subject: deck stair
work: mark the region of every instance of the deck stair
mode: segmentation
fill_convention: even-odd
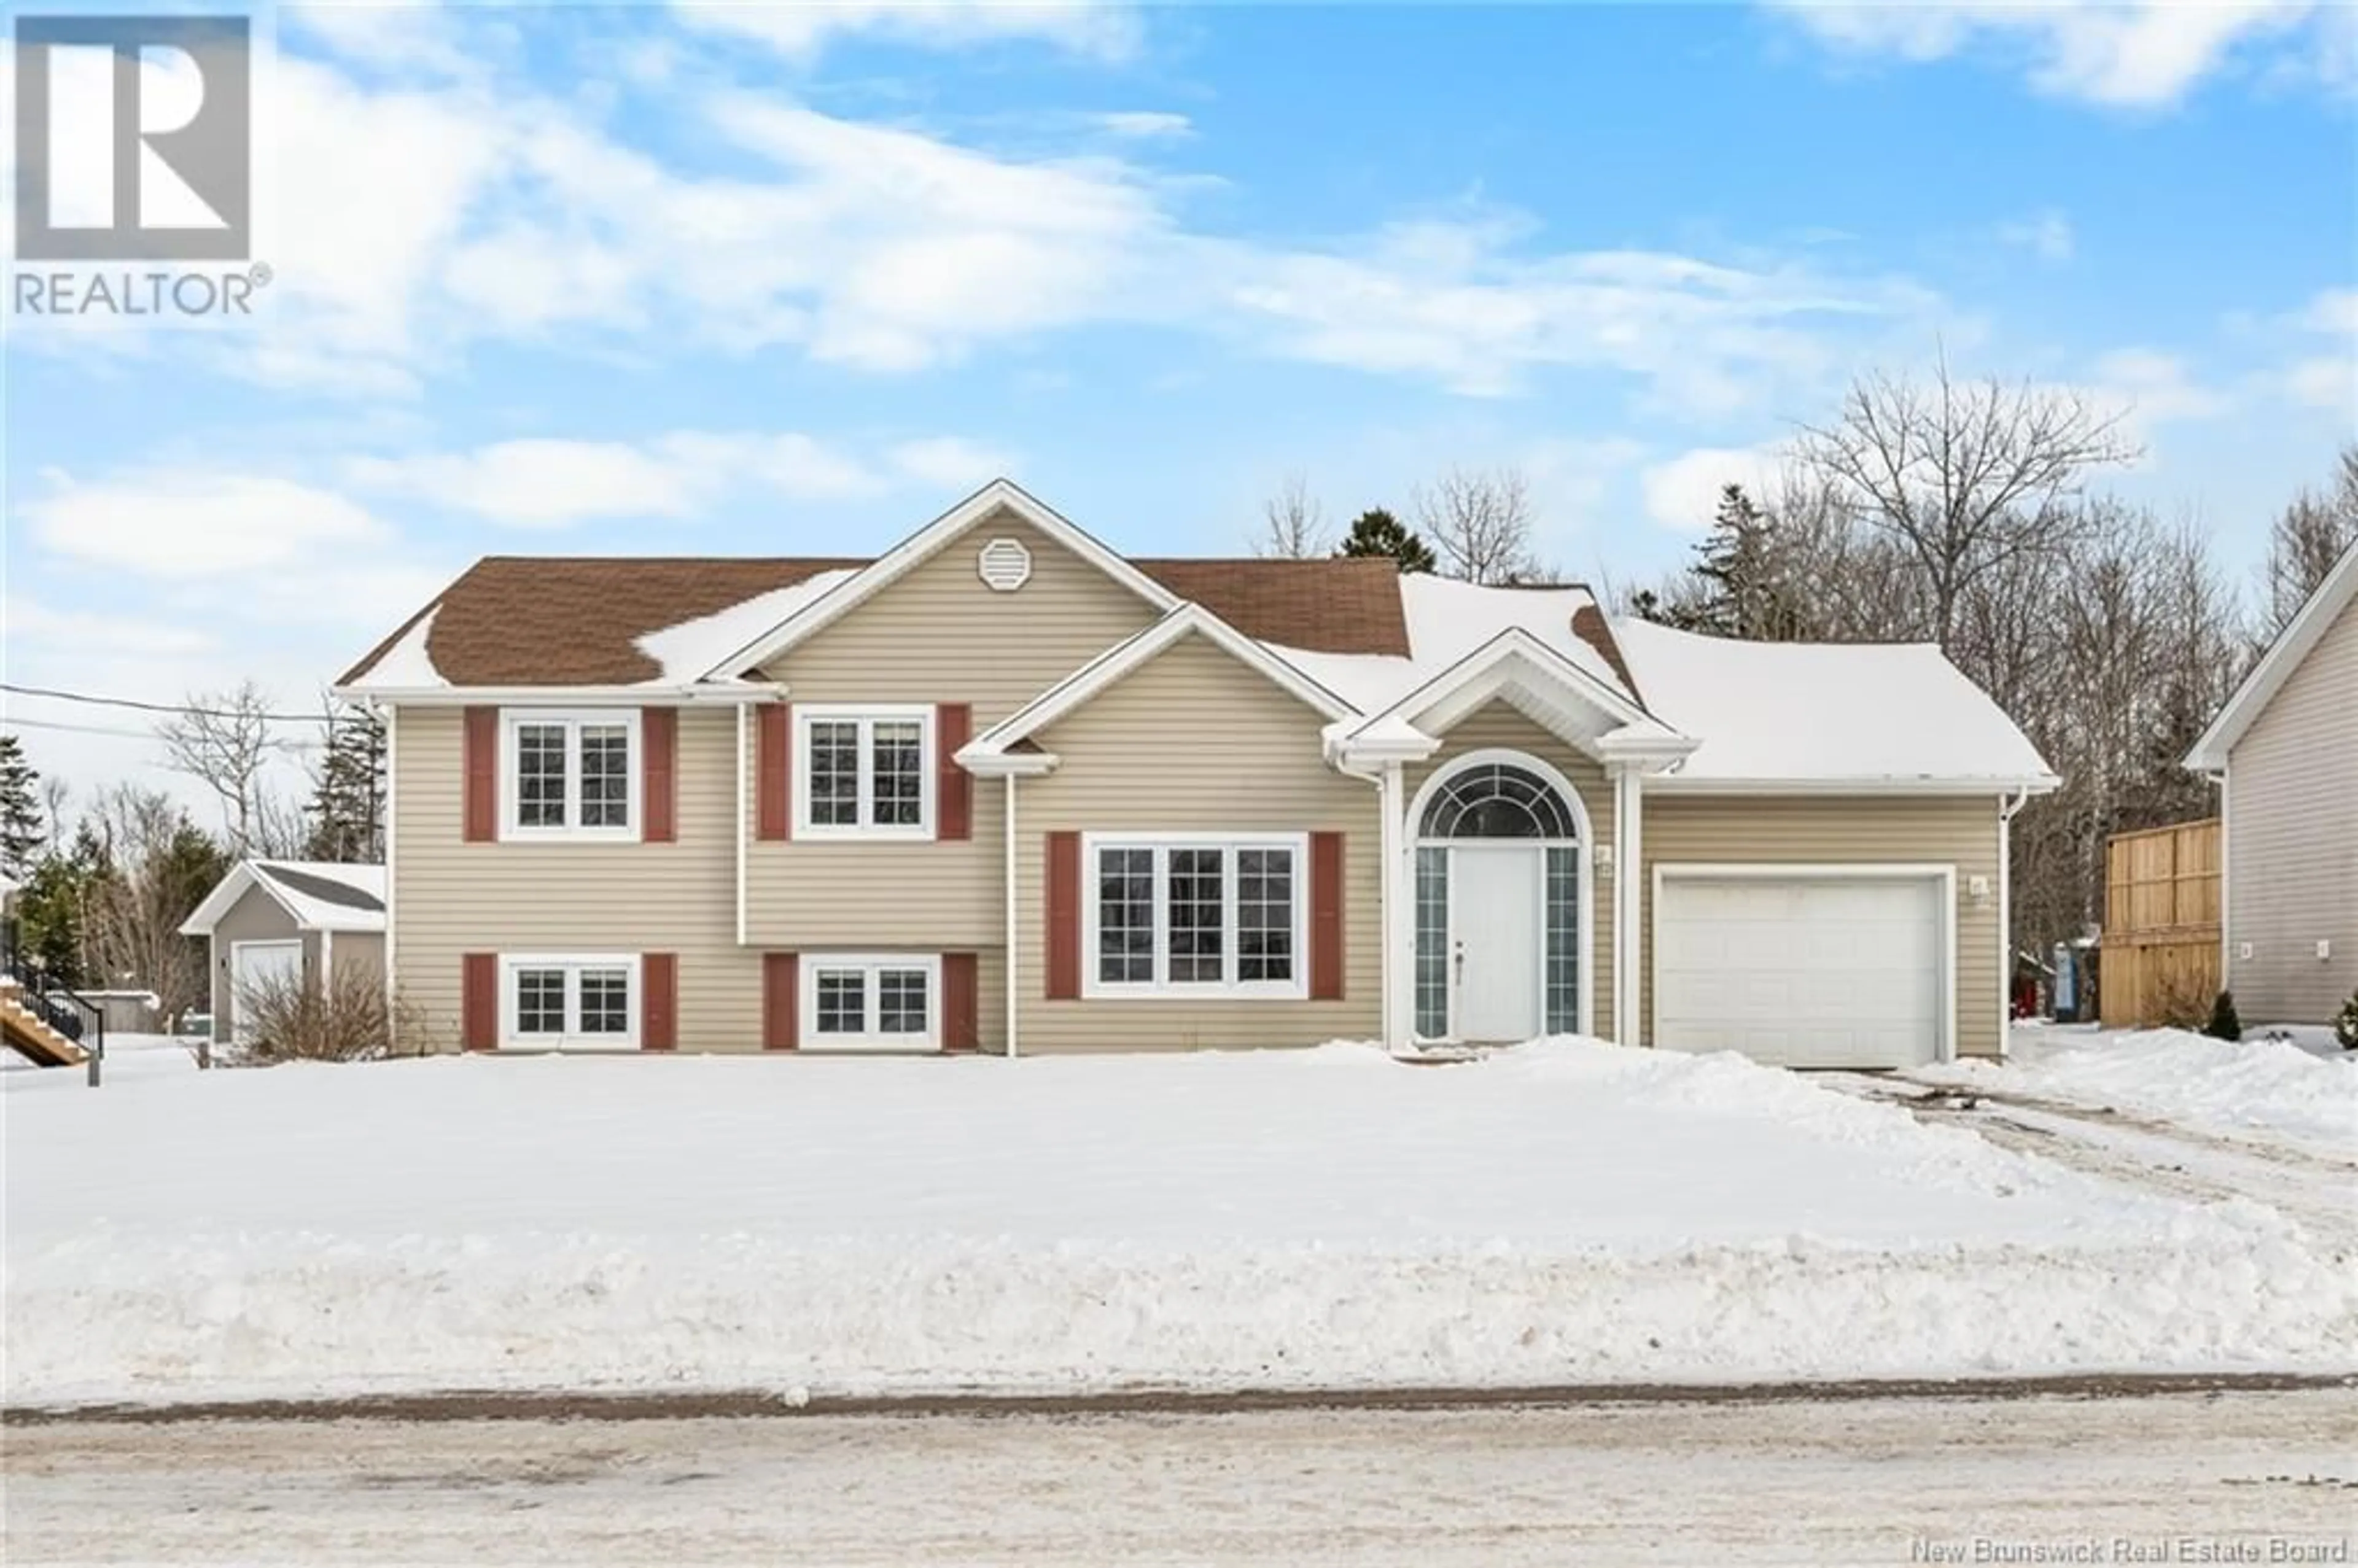
[[[41,1066],[81,1066],[89,1060],[89,1053],[80,1042],[81,1023],[71,1011],[26,989],[16,977],[0,975],[0,1044]]]

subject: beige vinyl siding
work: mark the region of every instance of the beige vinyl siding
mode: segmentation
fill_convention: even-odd
[[[211,940],[211,1011],[214,1019],[213,1038],[222,1042],[232,1039],[237,1010],[234,984],[233,946],[238,943],[302,941],[304,973],[308,977],[319,974],[318,934],[302,932],[288,911],[259,885],[250,886],[216,922]]]
[[[1026,1054],[1084,1051],[1309,1045],[1337,1038],[1374,1038],[1380,1030],[1379,821],[1375,785],[1335,773],[1322,760],[1322,716],[1212,644],[1190,634],[1041,734],[1040,745],[1062,759],[1055,773],[1018,785],[1020,1050]],[[1044,835],[1055,832],[1342,832],[1345,836],[1345,999],[1339,1001],[1163,999],[1045,1000]],[[1083,866],[1083,898],[1092,897],[1093,871]]]
[[[2002,1051],[1999,1031],[1998,803],[1995,796],[1887,797],[1791,797],[1673,795],[1655,791],[1643,796],[1641,924],[1647,945],[1639,973],[1639,1023],[1646,1044],[1652,1044],[1652,868],[1675,863],[1787,863],[1809,865],[1882,862],[1954,866],[1957,897],[1956,1049],[1960,1055],[1996,1056]],[[1969,896],[1968,880],[1975,875],[1988,878],[1989,896],[1977,903]]]
[[[1003,513],[963,534],[834,624],[782,655],[763,672],[786,685],[792,703],[969,703],[977,735],[1157,617],[1152,606],[1030,524]],[[785,949],[889,946],[998,950],[1004,939],[1003,788],[992,780],[973,783],[972,838],[963,842],[752,841],[754,803],[749,801],[748,937],[752,946]],[[991,540],[1020,540],[1032,555],[1032,579],[1011,594],[992,590],[977,575],[976,555]],[[986,1007],[986,1028],[995,1030],[1004,1011]],[[995,957],[984,966],[986,991],[994,985]]]
[[[383,979],[384,964],[384,939],[382,934],[374,932],[339,932],[334,935],[332,944],[333,961],[339,973],[357,973]]]
[[[676,843],[466,842],[461,838],[461,710],[449,708],[404,708],[394,714],[394,862],[396,982],[401,999],[421,1009],[429,1038],[439,1050],[458,1048],[461,956],[470,953],[676,953],[678,957],[679,1045],[688,1051],[756,1050],[760,1045],[761,956],[736,946],[734,927],[735,714],[728,709],[686,708],[678,723]]]
[[[2225,799],[2228,982],[2244,1019],[2260,1022],[2327,1022],[2358,987],[2358,600],[2353,600],[2294,669],[2230,753]],[[2332,945],[2330,959],[2315,956],[2320,938]],[[2241,943],[2252,944],[2252,957],[2241,957]]]
[[[1492,701],[1447,731],[1442,750],[1428,762],[1405,769],[1406,810],[1428,779],[1470,752],[1500,749],[1528,753],[1553,767],[1571,782],[1586,811],[1596,846],[1610,846],[1614,843],[1614,786],[1599,764],[1504,701]],[[1593,1009],[1593,1025],[1599,1038],[1615,1038],[1611,979],[1615,935],[1612,874],[1592,863],[1593,906],[1588,943],[1584,947]],[[1414,900],[1413,870],[1401,887],[1404,897]],[[1412,842],[1418,826],[1412,818],[1407,829]]]

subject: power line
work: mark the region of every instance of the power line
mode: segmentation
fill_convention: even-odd
[[[155,731],[12,716],[4,721],[8,729],[25,728],[90,735],[125,738],[155,742],[158,738]],[[271,742],[274,747],[283,750],[306,751],[322,749],[324,743],[317,741],[301,740]]]
[[[250,715],[234,710],[205,708],[178,704],[162,704],[135,699],[84,694],[0,682],[0,690],[16,695],[175,716],[233,719],[251,717],[268,722],[316,724],[327,720],[330,716],[326,711],[303,714],[264,713]]]

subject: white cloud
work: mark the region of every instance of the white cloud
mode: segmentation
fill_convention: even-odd
[[[1963,3],[1857,4],[1845,0],[1778,0],[1780,7],[1821,40],[1848,53],[1888,54],[1909,61],[1936,60],[1988,42],[2026,55],[2028,81],[2040,92],[2114,106],[2155,107],[2174,103],[2201,81],[2263,39],[2281,41],[2320,9],[2309,0],[2228,0],[2219,5],[2183,0],[2134,0],[2122,4],[2086,4],[2077,0],[1967,0]]]
[[[996,477],[1011,475],[1021,465],[1017,457],[1001,449],[957,437],[914,439],[895,445],[887,455],[896,470],[921,482],[941,490],[962,492],[976,488]]]
[[[827,3],[743,3],[676,4],[675,14],[688,27],[758,41],[798,63],[810,63],[836,40],[864,35],[894,43],[937,49],[957,49],[1021,39],[1038,41],[1082,57],[1117,62],[1135,56],[1142,38],[1140,19],[1130,6],[1087,0],[1047,0],[1044,3],[1001,4],[994,0],[830,0]]]
[[[2313,330],[2358,338],[2358,289],[2330,289],[2318,294],[2302,313],[2302,323]]]
[[[1996,232],[2001,243],[2028,251],[2042,261],[2059,264],[2071,260],[2075,250],[2075,232],[2068,217],[2059,210],[2050,208],[2027,217],[1999,224]]]
[[[352,483],[375,491],[417,498],[442,509],[521,528],[558,528],[604,518],[692,518],[733,494],[753,493],[810,503],[874,496],[908,481],[937,488],[968,488],[1012,466],[1003,453],[968,438],[946,436],[903,440],[868,457],[801,433],[681,431],[633,442],[536,438],[497,442],[467,451],[357,458],[346,466]]]
[[[2319,293],[2297,317],[2295,323],[2305,334],[2339,340],[2330,351],[2320,353],[2301,352],[2283,375],[2283,392],[2294,401],[2304,406],[2347,412],[2358,412],[2358,289],[2330,289]]]
[[[1189,116],[1175,113],[1146,111],[1109,112],[1096,117],[1096,124],[1109,134],[1135,140],[1187,139],[1195,134]]]
[[[2142,433],[2164,423],[2209,418],[2226,412],[2233,405],[2227,395],[2194,382],[2182,358],[2155,350],[2133,347],[2106,353],[2096,362],[2093,392],[2097,400],[2120,410],[2129,425]]]
[[[192,469],[157,469],[97,483],[78,483],[63,473],[49,473],[47,492],[21,502],[18,513],[48,550],[90,564],[149,577],[211,579],[246,572],[260,577],[320,551],[381,546],[391,536],[381,522],[343,496],[287,479]]]
[[[1698,534],[1709,527],[1725,484],[1741,483],[1758,503],[1773,494],[1785,464],[1773,445],[1746,448],[1706,448],[1692,449],[1668,460],[1649,466],[1640,476],[1640,490],[1648,514],[1658,524],[1680,533]]]
[[[1903,278],[1837,276],[1795,262],[1727,265],[1663,252],[1549,250],[1522,215],[1485,210],[1297,243],[1220,236],[1186,223],[1182,205],[1199,183],[1111,156],[1020,157],[699,81],[687,114],[744,154],[729,174],[704,172],[620,139],[581,103],[552,101],[507,78],[367,83],[318,60],[287,58],[276,72],[279,234],[264,242],[276,273],[258,330],[175,336],[272,385],[370,398],[414,391],[485,343],[524,341],[600,354],[784,351],[882,374],[953,363],[979,348],[1079,326],[1141,325],[1216,337],[1254,354],[1421,380],[1475,395],[1517,392],[1545,366],[1607,369],[1637,377],[1658,407],[1714,413],[1770,402],[1799,384],[1812,392],[1856,359],[1862,336],[1924,327],[1940,301]]]

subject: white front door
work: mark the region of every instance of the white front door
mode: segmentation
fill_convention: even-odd
[[[243,1043],[249,1037],[245,1000],[254,987],[285,981],[299,981],[303,965],[303,947],[300,941],[285,942],[243,942],[233,945],[231,1015],[233,1039]]]
[[[1531,844],[1460,844],[1450,849],[1451,966],[1454,1029],[1457,1038],[1476,1042],[1521,1042],[1540,1033],[1540,967],[1543,850]]]

